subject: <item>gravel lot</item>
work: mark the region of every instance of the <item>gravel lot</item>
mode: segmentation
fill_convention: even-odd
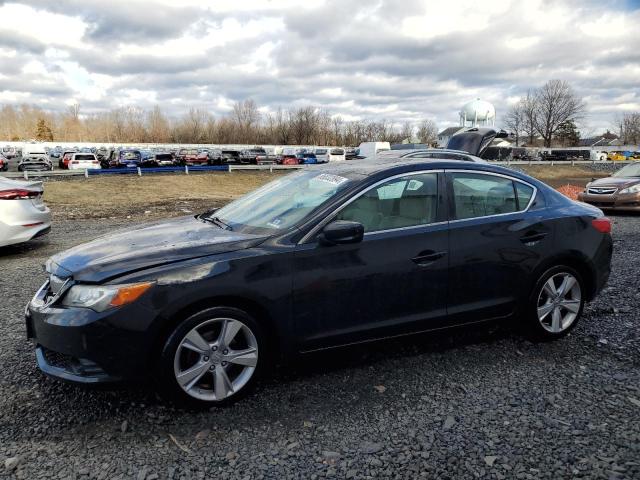
[[[616,216],[614,229],[615,243],[614,269],[609,288],[587,308],[582,322],[567,339],[551,344],[531,344],[508,326],[459,330],[310,357],[294,366],[278,368],[250,397],[227,409],[197,413],[175,410],[142,386],[115,391],[86,390],[47,379],[36,368],[31,344],[26,340],[22,316],[25,303],[45,279],[40,265],[53,253],[136,220],[58,220],[51,234],[26,246],[0,249],[0,393],[0,477],[30,478],[230,478],[449,478],[453,479],[480,478],[640,478],[640,259],[640,217]]]

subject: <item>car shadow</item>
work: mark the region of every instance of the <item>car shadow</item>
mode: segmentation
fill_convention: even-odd
[[[351,368],[360,368],[364,366],[372,366],[390,359],[400,359],[429,354],[442,353],[467,347],[493,344],[505,338],[517,337],[521,334],[515,326],[504,321],[500,322],[493,321],[433,331],[335,348],[300,355],[295,361],[278,367],[272,376],[274,382],[288,381]]]
[[[285,397],[288,403],[293,402],[298,410],[305,411],[307,400],[296,384],[313,382],[314,378],[344,372],[354,373],[363,368],[379,369],[380,365],[392,359],[407,359],[424,355],[440,354],[472,347],[487,348],[506,338],[514,338],[515,342],[525,341],[513,323],[499,322],[488,322],[474,325],[430,332],[332,349],[298,356],[294,361],[279,365],[259,381],[255,392],[231,407],[235,416],[242,414],[255,420],[259,413],[263,395],[276,398]],[[78,386],[44,378],[40,384],[43,398],[69,399],[69,403],[59,408],[83,409],[85,405],[91,405],[92,412],[99,412],[94,420],[134,415],[143,407],[146,412],[150,407],[165,413],[171,412],[171,424],[198,412],[171,405],[156,394],[151,383],[109,386]],[[354,394],[359,387],[355,385],[346,388],[352,388]],[[213,406],[212,412],[221,410]],[[457,357],[451,355],[452,362]]]
[[[11,245],[4,246],[0,247],[0,259],[12,256],[26,255],[47,247],[49,243],[47,239],[43,237],[44,238],[36,238],[31,240],[27,242]]]

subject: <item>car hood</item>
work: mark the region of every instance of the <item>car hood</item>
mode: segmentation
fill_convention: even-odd
[[[619,188],[629,186],[640,183],[640,178],[630,177],[608,177],[595,180],[589,183],[589,187],[602,187],[609,186]]]
[[[257,245],[266,239],[266,236],[249,235],[226,230],[191,216],[161,222],[143,225],[109,234],[75,247],[51,257],[47,263],[47,271],[61,278],[72,276],[75,280],[90,282],[103,282],[123,274],[190,259],[248,248]]]

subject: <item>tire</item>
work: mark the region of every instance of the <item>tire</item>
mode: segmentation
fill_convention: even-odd
[[[268,343],[262,328],[252,316],[240,309],[228,307],[215,307],[203,310],[190,316],[177,325],[167,339],[162,349],[155,376],[159,392],[163,397],[182,407],[199,409],[226,406],[240,400],[252,390],[268,359]],[[222,341],[222,328],[227,328],[227,333],[234,335]],[[241,356],[237,352],[245,352]]]
[[[541,341],[550,341],[564,337],[576,326],[582,314],[585,302],[585,284],[579,272],[568,266],[560,265],[551,268],[542,274],[536,283],[529,299],[526,316],[527,324],[527,332],[532,340]]]

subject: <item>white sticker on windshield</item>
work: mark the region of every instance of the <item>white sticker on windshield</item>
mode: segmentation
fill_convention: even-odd
[[[330,183],[334,185],[340,185],[343,183],[348,181],[348,179],[344,177],[332,174],[321,174],[314,178],[318,180]]]
[[[269,222],[268,221],[267,226],[274,228],[279,229],[282,222],[282,219],[280,218],[276,218]]]

